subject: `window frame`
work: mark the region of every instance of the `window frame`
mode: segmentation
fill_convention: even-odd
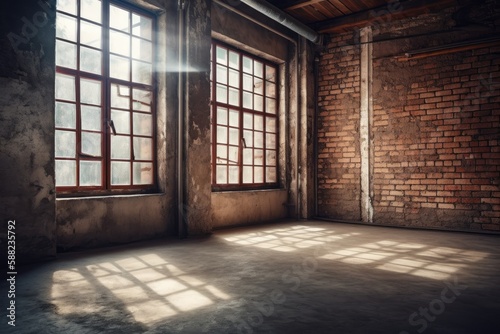
[[[211,48],[211,74],[210,78],[211,88],[211,175],[212,192],[226,191],[240,191],[255,190],[278,189],[280,185],[280,161],[279,157],[280,145],[280,65],[276,63],[248,52],[216,39],[212,39]],[[227,171],[227,184],[217,184],[217,167],[218,163],[217,148],[217,129],[218,125],[217,114],[218,107],[238,111],[238,130],[239,134],[238,153],[238,160],[236,165],[239,169],[238,174],[238,183],[229,183],[229,171]],[[239,78],[238,97],[239,102],[238,107],[228,102],[224,103],[216,101],[217,91],[217,58],[216,54],[217,46],[226,49],[229,56],[229,51],[237,53],[239,58],[238,73]],[[255,110],[254,106],[250,109],[243,106],[243,92],[249,92],[244,89],[243,80],[244,73],[243,66],[243,57],[247,57],[262,64],[263,71],[262,76],[262,111]],[[262,148],[256,148],[263,150],[262,165],[255,164],[255,156],[253,156],[251,165],[243,163],[243,151],[248,144],[243,141],[243,131],[252,131],[252,136],[257,132],[261,132],[263,141]],[[266,80],[266,70],[266,66],[274,68],[274,91],[275,113],[266,112]],[[243,170],[244,166],[255,168],[262,166],[263,173],[262,177],[263,182],[243,183]],[[262,130],[244,128],[243,119],[245,113],[262,116],[263,120]],[[275,121],[275,133],[266,131],[266,117],[272,117]],[[266,150],[275,151],[275,165],[267,165]],[[275,145],[272,149],[266,146],[266,133],[274,134]],[[274,168],[275,182],[266,182],[267,168]],[[226,161],[229,161],[229,147],[237,147],[230,144],[228,139],[228,143],[221,143],[228,148]],[[236,88],[227,82],[224,86],[228,88]],[[230,125],[228,118],[227,129],[236,128]],[[229,72],[230,68],[229,63],[226,67]],[[252,100],[255,94],[255,90],[252,94]],[[252,79],[256,76],[253,72]]]
[[[81,16],[81,0],[76,0],[76,15],[57,9],[57,14],[62,14],[76,19],[76,42],[56,36],[56,40],[70,42],[76,46],[76,68],[69,68],[55,64],[55,74],[69,75],[75,78],[75,107],[75,115],[76,121],[75,128],[70,130],[76,132],[75,154],[73,158],[64,158],[58,157],[54,160],[75,161],[75,186],[56,186],[56,193],[58,197],[72,197],[129,194],[154,193],[158,190],[158,181],[157,168],[158,164],[157,141],[157,112],[158,80],[156,72],[158,35],[157,31],[158,23],[158,18],[156,14],[134,4],[117,0],[101,0],[101,47],[89,47],[101,51],[101,74],[96,74],[82,70],[80,66],[80,47],[90,48],[81,42],[81,22],[96,23]],[[114,54],[111,50],[111,46],[109,37],[111,31],[120,31],[111,27],[110,12],[111,5],[129,11],[129,24],[132,24],[132,13],[151,19],[151,81],[149,85],[132,80],[132,64],[134,59],[142,60],[134,57],[132,53],[133,47],[131,41],[129,48],[129,80],[118,79],[111,76],[110,55]],[[111,150],[111,143],[114,132],[109,122],[112,118],[111,95],[113,85],[125,86],[129,87],[129,107],[124,109],[129,112],[129,122],[130,158],[121,160],[129,162],[129,185],[112,185],[111,164],[112,159]],[[81,120],[80,79],[99,80],[101,87],[101,104],[100,132],[94,131],[101,134],[101,157],[93,157],[82,153],[82,132],[89,132],[81,128]],[[151,135],[138,135],[133,132],[133,118],[136,113],[142,113],[141,110],[136,110],[132,105],[133,89],[140,89],[151,92]],[[145,160],[135,159],[133,145],[135,137],[144,137],[151,138],[151,159],[146,162],[151,163],[152,173],[151,184],[134,184],[134,162],[144,162]],[[101,186],[81,186],[80,181],[80,161],[101,161]],[[148,40],[141,36],[134,35],[130,26],[129,38],[135,38],[139,40]],[[68,129],[55,126],[55,130],[68,130]],[[54,106],[62,99],[54,98]]]

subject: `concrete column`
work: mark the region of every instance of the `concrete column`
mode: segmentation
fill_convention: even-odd
[[[372,32],[371,27],[367,27],[360,30],[361,43],[360,94],[360,143],[361,165],[361,214],[363,222],[368,223],[373,221],[372,190],[371,159],[371,135],[370,131],[372,122],[372,43]]]
[[[187,231],[189,235],[209,233],[212,229],[211,194],[210,107],[210,57],[211,35],[211,0],[191,0],[186,2],[186,91],[185,110],[186,114],[185,131],[185,166],[184,218],[187,225]]]
[[[56,255],[56,245],[54,147],[54,106],[55,40],[55,2],[16,1],[11,3],[3,2],[0,11],[0,83],[1,89],[0,102],[0,242],[6,252],[8,220],[15,220],[16,252],[16,264],[35,261]]]
[[[314,214],[314,159],[310,159],[313,155],[313,139],[314,131],[313,127],[314,113],[314,86],[313,69],[314,55],[310,45],[305,38],[300,38],[300,53],[299,57],[300,61],[299,73],[300,81],[300,102],[299,111],[300,117],[298,131],[299,129],[299,179],[300,185],[299,189],[300,201],[300,218],[311,218]]]

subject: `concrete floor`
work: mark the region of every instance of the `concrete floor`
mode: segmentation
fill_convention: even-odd
[[[217,231],[210,238],[146,242],[85,252],[60,254],[57,260],[18,269],[16,285],[16,328],[7,327],[5,313],[0,328],[1,333],[330,333],[482,333],[498,333],[500,324],[500,237],[496,236],[364,226],[312,221],[303,221]],[[7,293],[4,282],[2,288],[2,302]]]

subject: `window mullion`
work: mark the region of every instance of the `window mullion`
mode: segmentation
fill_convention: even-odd
[[[239,69],[238,67],[239,75],[239,104],[238,108],[239,116],[239,132],[240,136],[239,141],[239,183],[240,187],[243,183],[243,151],[245,148],[243,144],[243,108],[242,110],[243,102],[243,64],[242,66],[243,59],[243,55],[239,52]]]
[[[102,9],[102,27],[103,41],[101,46],[102,48],[103,62],[102,66],[103,84],[102,82],[104,95],[102,110],[102,124],[104,140],[102,144],[103,150],[103,171],[104,169],[103,177],[105,182],[104,189],[111,189],[111,138],[110,123],[111,119],[110,96],[110,84],[109,74],[110,76],[109,53],[110,44],[109,35],[109,3],[107,0],[103,0]]]

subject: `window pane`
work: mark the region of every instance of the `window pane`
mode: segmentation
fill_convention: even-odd
[[[257,115],[255,115],[254,118],[254,129],[257,130],[262,131],[263,129],[263,116]]]
[[[101,131],[101,107],[96,107],[81,105],[81,126],[82,130],[86,130]]]
[[[276,103],[274,99],[266,98],[266,112],[274,114],[276,113]]]
[[[252,74],[253,68],[253,62],[251,58],[244,56],[243,57],[243,71],[247,73]]]
[[[227,129],[226,127],[218,126],[217,129],[217,143],[223,144],[227,144]]]
[[[132,34],[136,36],[137,36],[150,40],[152,39],[152,20],[149,18],[136,14],[132,14]]]
[[[110,55],[110,76],[114,78],[125,80],[130,80],[130,60],[127,58],[122,57],[113,55]]]
[[[243,128],[248,129],[253,129],[253,115],[250,113],[245,112],[244,114],[243,112]]]
[[[264,138],[262,137],[264,137],[262,132],[254,132],[254,147],[257,148],[263,148],[263,144]]]
[[[266,182],[270,183],[274,183],[277,182],[277,168],[275,167],[267,167],[266,170]]]
[[[76,15],[77,13],[77,0],[58,0],[57,3],[57,10],[63,11],[68,13]]]
[[[254,109],[257,111],[263,111],[263,97],[259,95],[254,95]]]
[[[229,166],[229,184],[238,184],[239,182],[239,167],[237,166]]]
[[[266,66],[266,80],[268,80],[272,82],[276,82],[276,72],[274,68],[269,66]]]
[[[276,151],[274,150],[267,150],[266,153],[266,165],[271,166],[276,166]]]
[[[129,26],[130,20],[130,13],[127,11],[113,5],[110,5],[110,26],[113,28],[126,32],[130,32]]]
[[[151,112],[151,105],[152,101],[151,96],[152,96],[152,92],[144,90],[137,89],[133,89],[133,108],[134,110]]]
[[[216,98],[217,102],[223,103],[227,103],[227,86],[217,85],[216,92]]]
[[[75,129],[76,127],[76,108],[75,104],[66,103],[60,102],[56,102],[55,109],[55,126],[64,128]]]
[[[67,131],[55,130],[55,157],[74,158],[76,155],[76,133],[72,131]]]
[[[275,98],[276,96],[276,84],[268,81],[266,81],[266,96],[269,97]]]
[[[231,87],[229,87],[229,104],[237,106],[239,106],[239,90]]]
[[[114,31],[110,31],[110,52],[119,54],[125,56],[130,56],[130,35],[129,35],[125,33]]]
[[[83,21],[80,21],[80,43],[97,48],[101,48],[101,26]]]
[[[130,107],[130,88],[127,86],[112,84],[111,87],[111,107],[114,108],[129,109]]]
[[[101,156],[101,135],[100,133],[96,133],[82,132],[81,135],[82,144],[81,149],[83,154],[91,155],[96,157]]]
[[[56,65],[59,66],[75,69],[77,64],[76,60],[77,48],[75,44],[70,43],[58,40],[56,40]]]
[[[101,1],[99,0],[81,0],[81,16],[90,20],[100,23],[101,21]]]
[[[222,166],[218,165],[216,168],[216,182],[219,184],[226,184],[227,182],[227,166]]]
[[[217,85],[217,102],[223,103],[227,103],[227,86]]]
[[[152,139],[148,138],[133,137],[134,153],[134,158],[137,160],[152,160]]]
[[[227,109],[225,108],[218,107],[217,110],[217,124],[226,125],[228,124]]]
[[[133,133],[139,135],[145,135],[147,136],[152,135],[153,131],[152,122],[152,116],[147,114],[135,113],[133,113]]]
[[[132,62],[132,81],[137,83],[150,84],[152,83],[152,64],[134,60]]]
[[[101,177],[101,161],[80,161],[80,186],[99,186],[102,184]]]
[[[130,163],[126,162],[111,162],[111,184],[114,185],[129,185],[130,183]]]
[[[276,133],[276,118],[272,117],[266,117],[266,130],[267,132]]]
[[[252,92],[253,90],[253,81],[252,76],[245,74],[243,76],[243,89]]]
[[[252,98],[252,94],[247,92],[243,92],[243,107],[248,109],[252,109],[253,107]]]
[[[261,62],[255,61],[254,62],[254,75],[260,78],[264,77],[263,76],[263,64]]]
[[[263,183],[264,181],[264,177],[263,172],[264,174],[264,168],[262,167],[254,167],[254,183]]]
[[[240,85],[239,72],[235,70],[230,69],[229,72],[229,85],[234,87],[239,88]]]
[[[253,168],[250,166],[243,166],[243,183],[253,183]]]
[[[146,163],[142,162],[140,163],[134,162],[133,165],[133,183],[136,185],[152,184],[153,182],[153,164],[151,163]]]
[[[254,78],[254,92],[258,94],[263,94],[263,83],[262,79],[256,78]]]
[[[55,160],[55,176],[56,186],[76,186],[76,161]]]
[[[238,127],[239,125],[239,112],[236,110],[229,110],[229,125],[232,126]]]
[[[148,62],[152,62],[152,43],[148,41],[142,40],[138,38],[133,37],[132,40],[132,54],[133,58],[134,58]]]
[[[239,131],[238,129],[230,128],[229,131],[229,144],[234,145],[239,145]]]
[[[243,151],[243,164],[248,165],[249,165],[253,164],[253,149],[249,148],[244,148]]]
[[[55,95],[56,99],[59,99],[71,101],[75,101],[76,97],[75,92],[75,78],[72,76],[56,73],[55,91]]]
[[[89,104],[100,105],[101,103],[101,82],[99,81],[80,78],[80,102]]]
[[[275,148],[276,146],[276,134],[266,134],[266,148]]]
[[[217,157],[217,163],[226,163],[228,158],[227,153],[227,146],[225,145],[217,145],[217,153],[216,151]]]
[[[130,154],[130,137],[128,136],[111,136],[111,158],[114,159],[130,159],[131,155]]]
[[[102,52],[81,46],[80,49],[80,70],[96,74],[101,74],[102,62]]]
[[[232,165],[237,164],[238,164],[239,160],[238,154],[239,154],[239,147],[229,146],[229,151],[228,164]]]
[[[58,12],[56,20],[56,37],[76,42],[77,40],[77,19],[67,16]]]
[[[219,63],[227,66],[227,50],[218,46],[216,48],[216,57],[217,63]]]
[[[254,165],[263,165],[263,150],[257,149],[255,149],[254,152]]]
[[[126,111],[112,110],[111,114],[111,118],[115,127],[116,132],[120,134],[130,134],[130,113]]]
[[[245,143],[247,148],[253,148],[253,132],[248,130],[244,130],[243,135],[244,143]]]
[[[225,86],[228,82],[227,77],[227,68],[223,66],[217,64],[216,69],[217,83],[225,84]]]
[[[231,51],[229,51],[229,66],[233,68],[238,69],[239,67],[239,57],[238,53]]]

